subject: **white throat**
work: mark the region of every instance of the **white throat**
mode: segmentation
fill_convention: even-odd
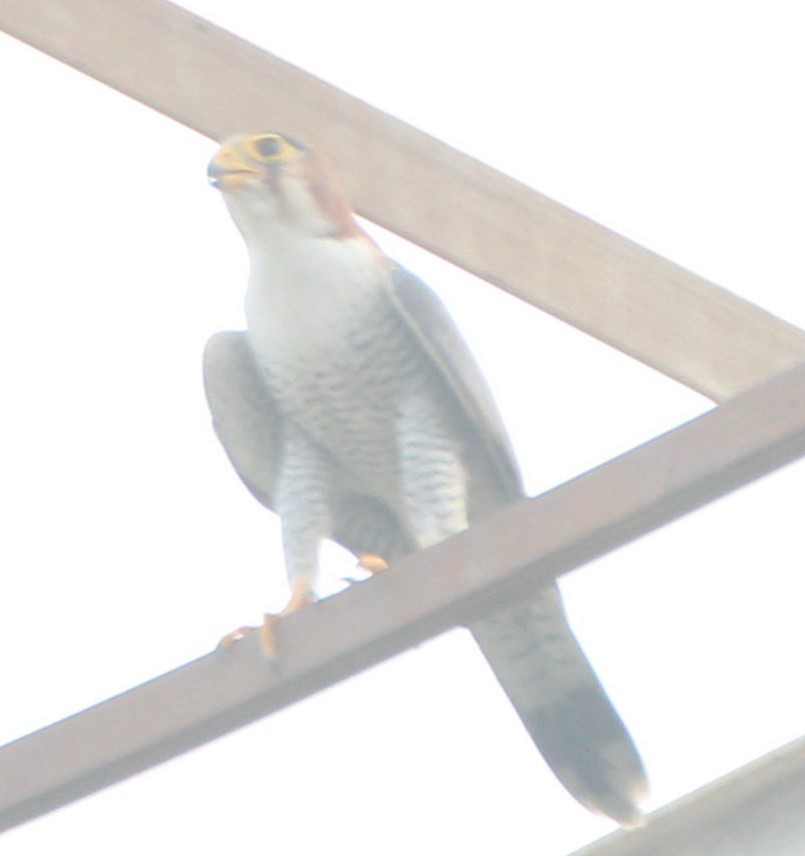
[[[246,317],[251,345],[262,364],[276,366],[303,350],[325,351],[338,344],[342,324],[354,325],[356,315],[360,316],[373,304],[384,287],[384,279],[374,247],[361,236],[345,238],[322,238],[311,236],[278,223],[270,237],[250,246],[251,271],[246,298]]]

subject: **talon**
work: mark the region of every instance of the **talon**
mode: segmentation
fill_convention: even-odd
[[[255,626],[242,626],[225,635],[218,643],[216,647],[218,649],[227,651],[232,649],[237,644],[248,635],[260,629]]]
[[[362,553],[358,555],[358,567],[366,571],[371,574],[382,572],[388,568],[388,563],[380,555],[369,553]]]
[[[315,597],[306,585],[298,585],[293,587],[291,597],[285,607],[278,614],[271,613],[264,615],[263,623],[258,626],[242,626],[224,636],[219,642],[217,648],[226,651],[230,650],[242,640],[256,632],[261,653],[268,658],[275,658],[279,655],[275,627],[279,619],[292,613],[305,606],[315,602]]]
[[[357,556],[356,570],[367,573],[371,576],[388,569],[388,563],[380,555],[369,553],[362,553]],[[351,585],[366,581],[367,577],[363,576],[345,576],[340,577],[341,581]]]

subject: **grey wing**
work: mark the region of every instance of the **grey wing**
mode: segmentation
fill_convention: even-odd
[[[282,417],[264,383],[250,351],[245,332],[226,331],[213,335],[206,345],[203,360],[204,386],[216,433],[235,470],[252,494],[265,506],[273,509],[273,497],[280,459],[282,436]]]
[[[634,825],[641,819],[638,804],[648,790],[642,763],[629,734],[568,625],[557,586],[549,584],[532,598],[475,623],[470,629],[503,688],[540,751],[561,782],[586,807],[609,816],[624,825]],[[392,273],[395,296],[408,324],[429,354],[459,403],[458,418],[463,429],[473,431],[481,447],[472,457],[470,477],[477,482],[475,491],[484,495],[483,511],[494,510],[497,492],[497,508],[522,496],[519,474],[507,434],[490,393],[469,349],[438,298],[420,281],[400,267]]]
[[[257,500],[269,509],[274,510],[274,492],[282,454],[283,416],[266,385],[250,349],[246,334],[241,331],[225,331],[212,336],[204,350],[203,369],[205,391],[216,433],[238,475]],[[333,463],[333,538],[354,553],[374,553],[392,559],[412,551],[413,544],[400,526],[396,516],[376,499],[351,490],[346,476],[341,478],[337,466]]]
[[[489,387],[460,331],[440,300],[429,287],[403,267],[395,266],[391,272],[393,294],[399,311],[441,375],[457,400],[463,425],[473,432],[474,438],[481,448],[481,456],[473,456],[473,466],[485,469],[475,475],[491,483],[484,486],[487,490],[498,489],[498,507],[523,496],[521,477],[512,446]]]

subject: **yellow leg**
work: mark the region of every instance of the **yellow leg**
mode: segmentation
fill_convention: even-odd
[[[278,620],[315,601],[315,598],[306,584],[298,584],[292,587],[291,597],[281,612],[277,614],[266,614],[262,625],[258,628],[260,649],[265,656],[274,658],[278,655],[278,646],[276,636],[275,627]]]
[[[291,597],[281,612],[277,614],[266,614],[261,626],[243,626],[228,634],[221,639],[217,647],[223,650],[230,650],[243,638],[256,632],[261,651],[265,656],[275,658],[278,654],[278,648],[275,627],[278,620],[315,601],[314,597],[307,584],[300,583],[292,587]]]
[[[358,567],[372,574],[384,571],[388,568],[388,563],[380,555],[369,553],[362,553],[358,555]]]
[[[380,555],[369,553],[360,553],[357,558],[356,570],[372,575],[382,572],[388,568],[388,563]],[[340,579],[350,585],[365,581],[366,577],[344,576]]]

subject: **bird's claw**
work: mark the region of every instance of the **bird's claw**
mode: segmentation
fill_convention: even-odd
[[[371,574],[379,573],[385,570],[389,567],[388,563],[384,558],[379,555],[371,553],[363,553],[358,555],[358,567]]]
[[[364,582],[372,576],[387,569],[389,564],[380,556],[376,554],[366,553],[358,555],[358,561],[356,565],[356,570],[364,572],[370,576],[340,576],[341,581],[349,585]]]
[[[291,598],[281,612],[265,614],[261,625],[255,626],[242,626],[224,636],[219,642],[217,648],[226,651],[230,650],[246,637],[257,634],[260,651],[267,658],[276,658],[278,654],[278,646],[276,634],[276,623],[282,618],[315,601],[315,597],[307,586],[299,587],[293,589]]]
[[[230,651],[243,640],[256,634],[261,655],[271,658],[276,658],[278,651],[275,629],[275,625],[280,616],[276,614],[266,614],[261,625],[242,626],[227,634],[218,642],[217,650]]]

